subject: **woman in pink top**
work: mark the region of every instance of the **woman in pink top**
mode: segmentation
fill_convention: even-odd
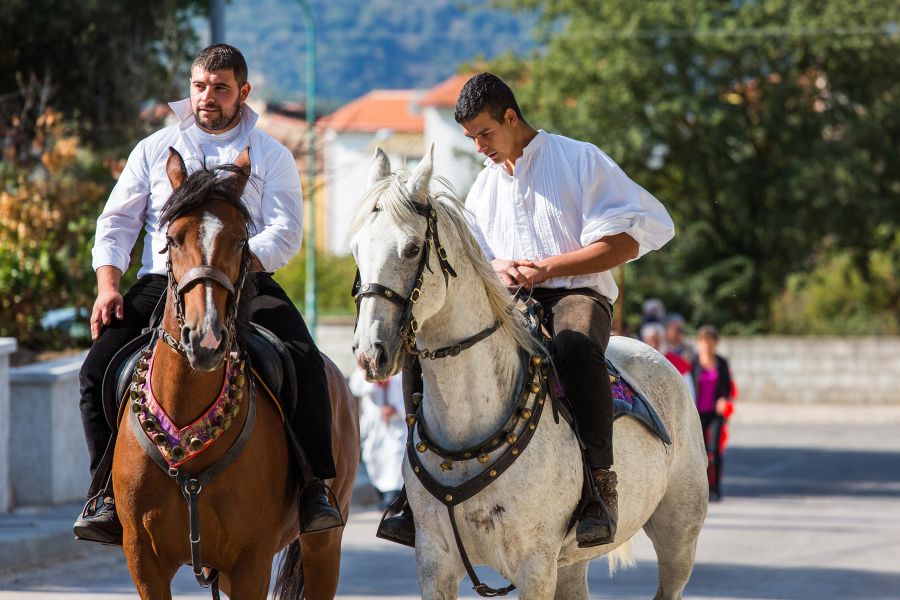
[[[726,419],[732,398],[732,379],[727,361],[716,353],[718,334],[715,328],[706,324],[698,330],[696,345],[697,349],[697,356],[692,365],[692,373],[695,386],[695,398],[706,441],[709,460],[710,500],[720,500],[722,496],[721,489],[722,455],[721,440]]]

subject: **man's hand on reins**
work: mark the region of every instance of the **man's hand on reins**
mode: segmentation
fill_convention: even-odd
[[[520,267],[536,268],[536,264],[531,261],[522,259],[518,260],[495,259],[490,262],[493,268],[503,283],[509,288],[514,289],[523,286],[530,287],[528,277]]]
[[[113,318],[121,320],[123,316],[124,306],[123,297],[118,289],[122,273],[118,268],[107,265],[97,269],[98,295],[93,306],[90,322],[92,340],[97,340],[100,334],[101,326],[109,325]]]

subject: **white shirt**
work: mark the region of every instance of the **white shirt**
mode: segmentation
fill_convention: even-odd
[[[221,134],[211,134],[197,127],[189,98],[169,104],[181,122],[159,131],[137,143],[98,220],[92,262],[94,270],[109,264],[124,272],[128,268],[130,255],[142,226],[147,231],[139,277],[148,274],[166,274],[166,256],[158,253],[165,245],[165,231],[159,231],[159,216],[173,189],[164,170],[171,145],[184,159],[188,174],[202,167],[211,168],[222,163],[233,163],[240,152],[249,145],[252,175],[245,188],[242,198],[251,215],[249,248],[268,272],[285,265],[299,250],[302,238],[302,195],[299,176],[293,156],[285,147],[268,135],[255,128],[258,115],[244,103],[241,107],[241,117],[238,126]]]
[[[504,164],[495,164],[489,158],[467,197],[466,206],[473,214],[487,244],[484,254],[503,259],[525,259],[536,261],[577,250],[607,236],[625,232],[639,243],[639,256],[661,247],[674,236],[674,223],[660,202],[626,175],[616,163],[594,145],[541,131],[524,149],[523,154],[516,162],[513,176],[509,175]],[[538,286],[554,288],[592,288],[613,302],[618,297],[618,289],[611,273],[607,271],[585,275],[551,278]]]

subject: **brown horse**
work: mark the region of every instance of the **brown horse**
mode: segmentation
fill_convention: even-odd
[[[131,575],[142,599],[171,599],[170,582],[181,565],[192,564],[187,494],[159,465],[160,455],[185,478],[195,477],[224,458],[231,462],[196,494],[203,568],[219,572],[218,584],[231,599],[265,599],[269,589],[273,555],[290,544],[279,573],[276,592],[281,598],[333,599],[337,588],[343,527],[298,537],[297,481],[292,472],[281,409],[247,373],[242,372],[244,357],[237,353],[234,324],[241,288],[249,262],[247,212],[240,199],[249,176],[249,148],[240,154],[228,177],[215,177],[204,171],[187,176],[181,156],[171,149],[166,169],[174,191],[169,202],[192,202],[186,211],[170,221],[167,232],[171,279],[159,341],[144,354],[131,389],[141,383],[144,391],[132,391],[118,430],[113,466],[117,511],[123,526],[123,546]],[[333,452],[338,476],[329,482],[346,522],[359,456],[359,438],[356,405],[343,377],[333,363],[324,356],[333,411]],[[188,432],[185,444],[165,439],[165,431],[147,408],[151,400],[169,416],[169,427]],[[160,437],[153,442],[160,451],[155,463],[153,459],[142,429]],[[218,421],[207,420],[210,404],[224,400]],[[193,179],[206,176],[206,184]],[[249,420],[248,435],[241,436]],[[185,194],[201,195],[190,200]]]

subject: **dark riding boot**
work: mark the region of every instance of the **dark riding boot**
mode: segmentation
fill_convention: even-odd
[[[617,477],[615,472],[604,469],[592,469],[591,474],[598,497],[588,502],[579,518],[576,529],[576,539],[580,548],[584,548],[608,544],[614,541],[618,516],[616,487],[617,483]]]
[[[77,539],[111,545],[122,545],[122,527],[117,515],[113,497],[97,497],[87,501],[81,516],[74,524],[73,531]]]
[[[302,534],[318,532],[342,526],[344,525],[340,512],[329,503],[326,487],[320,480],[316,479],[304,487],[300,494],[299,505],[299,511],[300,533]]]
[[[376,532],[376,537],[411,547],[415,547],[415,525],[411,508],[407,500],[404,486],[394,503],[388,509],[381,521]]]

